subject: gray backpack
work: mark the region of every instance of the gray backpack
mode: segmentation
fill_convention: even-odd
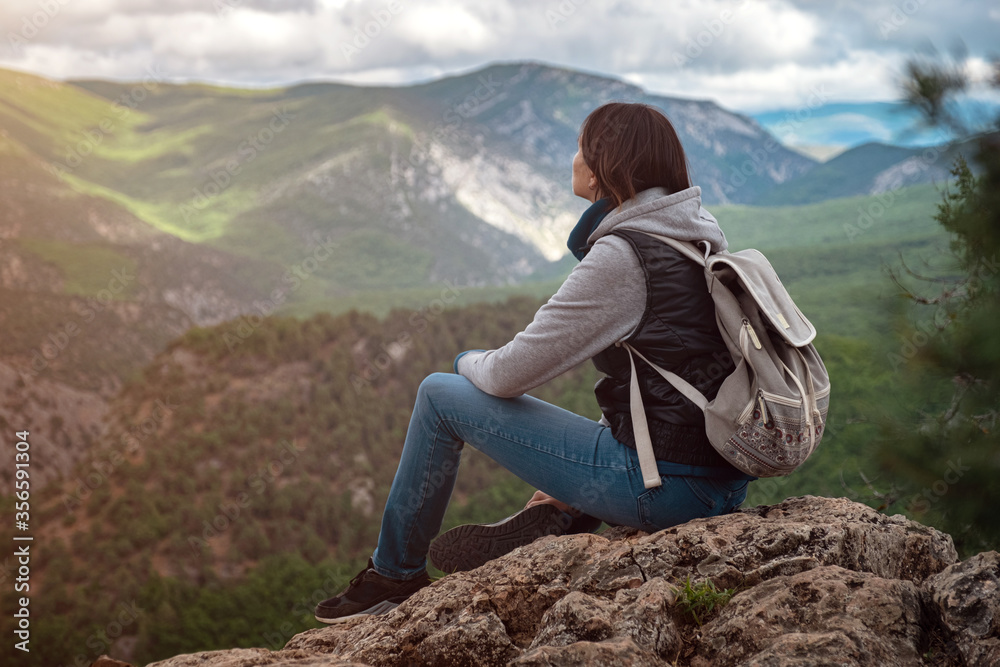
[[[624,343],[630,354],[631,378],[630,404],[633,427],[645,488],[653,488],[661,484],[652,447],[635,370],[635,355],[648,364],[681,393],[704,410],[708,440],[726,460],[741,471],[760,478],[786,475],[801,465],[820,443],[828,410],[830,386],[829,375],[813,344],[815,329],[793,302],[766,258],[756,250],[717,253],[701,252],[697,245],[649,233],[704,267],[707,284],[715,303],[717,324],[737,368],[724,381],[712,402],[684,379],[649,362],[633,347]]]

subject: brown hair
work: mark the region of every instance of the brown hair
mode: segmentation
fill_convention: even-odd
[[[670,194],[691,187],[685,153],[674,128],[662,111],[646,104],[611,102],[598,107],[587,116],[581,129],[580,139],[582,158],[595,175],[602,196],[611,198],[615,208],[645,189],[659,186],[667,189]]]

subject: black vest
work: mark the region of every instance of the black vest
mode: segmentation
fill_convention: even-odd
[[[618,230],[610,232],[628,241],[637,255],[645,275],[647,300],[639,325],[626,341],[652,362],[679,375],[712,400],[725,379],[735,367],[717,328],[714,303],[706,287],[704,269],[659,240],[637,231]],[[690,465],[731,467],[712,447],[706,436],[704,416],[700,408],[687,399],[637,356],[635,362],[654,452],[658,460]],[[628,353],[623,347],[610,346],[592,358],[597,369],[607,375],[594,386],[597,401],[617,440],[628,447],[635,448],[630,412],[630,366]]]

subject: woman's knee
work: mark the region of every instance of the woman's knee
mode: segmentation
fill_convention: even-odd
[[[425,377],[418,387],[417,401],[428,400],[432,402],[438,402],[446,399],[448,395],[456,391],[456,389],[465,388],[470,384],[468,380],[462,376],[451,373],[433,373]]]

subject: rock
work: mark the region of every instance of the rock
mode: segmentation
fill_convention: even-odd
[[[719,517],[697,520],[653,534],[617,527],[602,534],[545,537],[472,571],[449,575],[422,590],[388,614],[310,630],[293,637],[282,650],[241,649],[180,656],[155,664],[159,667],[249,667],[253,665],[648,665],[670,663],[681,665],[920,665],[929,646],[957,641],[968,664],[987,664],[996,658],[1000,613],[997,600],[998,564],[995,555],[985,554],[960,564],[950,536],[899,516],[887,516],[845,499],[804,497]],[[729,603],[696,625],[675,605],[676,587],[687,578],[738,590]]]
[[[171,667],[248,667],[252,666],[287,667],[368,667],[363,663],[341,660],[323,654],[305,651],[282,651],[276,652],[261,648],[244,648],[238,649],[211,651],[178,656],[165,661],[147,664],[147,667],[161,667],[167,665]]]
[[[790,655],[808,656],[816,664],[839,664],[845,660],[852,664],[890,666],[920,663],[919,648],[922,639],[920,593],[914,582],[881,578],[866,572],[855,572],[836,566],[822,566],[796,575],[775,577],[736,596],[703,631],[697,655],[707,659],[707,664],[719,666],[738,665],[751,658],[763,664],[772,664],[771,658]]]
[[[656,655],[638,645],[630,638],[621,637],[602,642],[581,641],[562,647],[543,646],[511,662],[511,666],[523,667],[582,666],[599,665],[603,667],[658,667],[664,664]]]
[[[550,607],[541,620],[539,629],[529,648],[535,648],[545,646],[566,646],[579,641],[597,642],[613,637],[615,629],[613,619],[617,610],[616,604],[573,590]]]
[[[1000,553],[993,551],[979,554],[963,562],[952,565],[928,580],[926,590],[931,610],[951,634],[966,662],[970,665],[1000,665]]]
[[[881,577],[920,582],[959,560],[950,536],[899,516],[886,516],[864,505],[844,499],[831,499],[806,496],[789,500],[774,506],[763,506],[725,516],[691,522],[638,539],[632,548],[634,559],[647,577],[662,576],[671,581],[681,580],[688,576],[712,579],[719,588],[754,585],[775,576],[792,574],[822,565],[837,565],[854,571],[869,572]]]
[[[93,662],[90,667],[133,667],[130,663],[123,662],[112,658],[106,655],[102,655]]]

